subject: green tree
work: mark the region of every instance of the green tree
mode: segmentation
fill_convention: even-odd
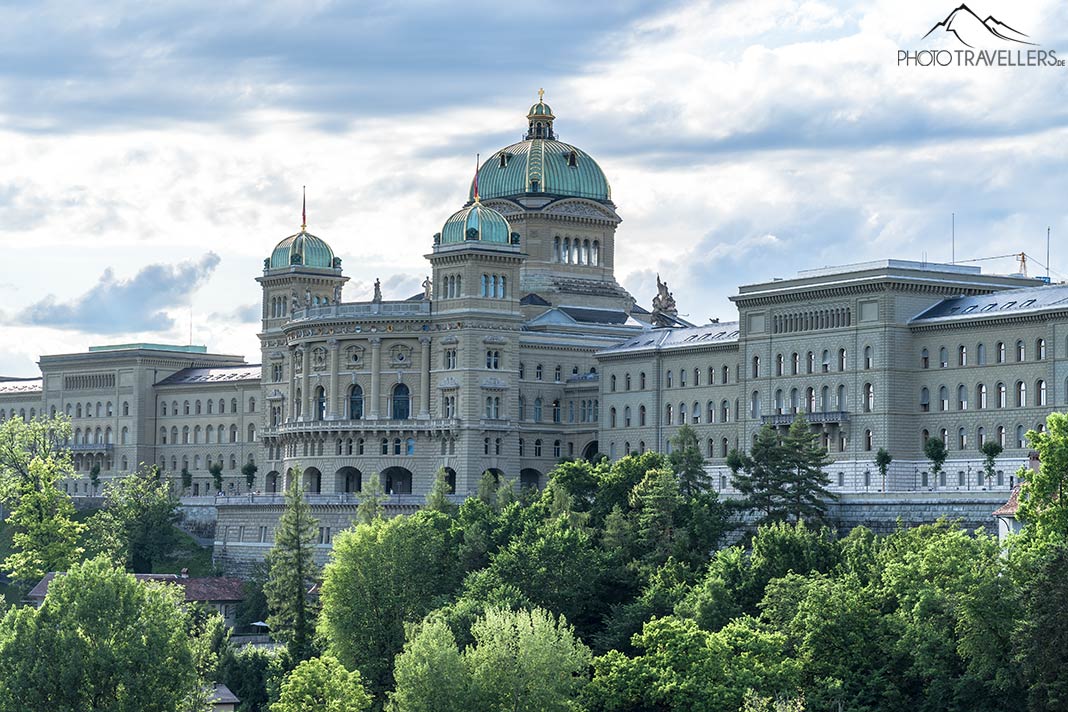
[[[109,554],[116,563],[122,563],[134,573],[151,573],[157,563],[172,552],[178,541],[178,532],[175,527],[180,518],[178,511],[179,500],[167,483],[161,480],[154,466],[111,481],[104,486],[104,508],[89,519],[89,528],[92,535],[92,546],[95,551]]]
[[[281,667],[281,658],[285,656],[284,650],[250,645],[239,647],[229,646],[221,657],[218,680],[226,685],[241,701],[239,708],[240,712],[267,712],[269,699],[268,688],[273,674]]]
[[[893,460],[892,456],[886,448],[880,447],[876,454],[875,461],[876,466],[880,473],[882,485],[881,490],[886,493],[887,487],[887,475],[889,466]]]
[[[931,463],[931,472],[932,476],[936,481],[948,456],[948,452],[944,443],[940,438],[930,437],[923,445],[924,454]]]
[[[319,621],[319,632],[329,652],[349,668],[359,669],[373,693],[379,695],[390,688],[393,657],[403,648],[406,623],[418,622],[432,610],[444,604],[458,588],[463,572],[458,564],[456,535],[450,518],[437,512],[422,510],[410,516],[400,516],[389,519],[378,518],[343,532],[335,539],[330,561],[325,568],[321,595],[322,611]]]
[[[0,712],[21,712],[25,710],[140,712],[186,712],[203,691],[204,680],[198,677],[181,589],[167,584],[142,584],[101,557],[72,567],[68,573],[54,578],[41,608],[22,607],[9,610],[0,625]]]
[[[444,467],[440,467],[436,474],[434,482],[426,498],[426,508],[432,511],[437,511],[450,516],[456,514],[458,507],[448,498],[451,493]]]
[[[483,710],[487,712],[543,712],[575,710],[578,696],[586,683],[591,654],[564,619],[541,609],[519,610],[487,608],[471,627],[473,643],[461,653],[448,625],[438,617],[431,617],[420,626],[412,628],[404,652],[397,657],[396,670],[397,685],[387,708],[393,712],[465,712],[469,710]]]
[[[382,487],[380,473],[374,472],[362,485],[357,507],[356,522],[367,524],[382,517],[384,510],[383,504],[385,497]]]
[[[191,473],[186,466],[183,466],[180,473],[183,492],[187,492],[192,486],[193,478]]]
[[[471,677],[474,704],[470,709],[506,712],[564,712],[574,709],[577,697],[586,683],[591,657],[590,651],[576,636],[563,617],[556,618],[550,613],[541,609],[515,611],[491,608],[471,628],[476,644],[465,651],[464,658]]]
[[[0,500],[11,503],[19,496],[22,486],[28,484],[35,489],[40,487],[43,482],[37,478],[44,476],[50,478],[57,472],[63,477],[74,476],[70,450],[67,445],[72,433],[69,419],[63,416],[51,418],[36,418],[25,421],[20,418],[11,418],[0,423]],[[31,472],[31,464],[34,459],[40,459],[52,463],[52,473]]]
[[[711,483],[710,478],[704,467],[705,463],[696,431],[689,424],[683,424],[670,440],[672,447],[668,460],[679,481],[682,494],[688,498],[709,489]]]
[[[984,457],[984,473],[986,485],[991,486],[995,478],[996,459],[1003,453],[1003,447],[995,440],[987,440],[978,448]]]
[[[498,498],[498,490],[500,483],[497,475],[487,470],[482,475],[480,479],[477,494],[478,499],[492,507],[496,507]]]
[[[247,491],[252,492],[254,487],[256,476],[258,469],[257,465],[253,462],[248,462],[242,466],[241,471],[245,478]]]
[[[300,661],[310,658],[314,652],[315,603],[310,591],[318,579],[319,570],[314,560],[314,550],[317,537],[317,520],[312,517],[310,507],[304,497],[301,485],[302,470],[294,467],[285,495],[285,506],[277,528],[274,545],[267,555],[268,576],[263,588],[270,614],[267,620],[273,636],[285,644],[293,660]]]
[[[639,545],[643,551],[642,559],[644,564],[654,569],[666,561],[675,548],[678,535],[676,528],[676,513],[684,502],[679,489],[680,483],[670,469],[648,471],[641,482],[635,486],[631,493],[630,503],[635,512],[636,532]]]
[[[223,464],[221,460],[211,464],[208,469],[212,479],[213,487],[216,492],[223,492],[223,479],[222,475],[223,471]]]
[[[739,473],[732,478],[733,485],[743,497],[739,506],[761,513],[761,523],[785,518],[787,509],[789,474],[786,470],[786,455],[778,434],[774,428],[765,424],[757,433],[756,438],[748,455],[741,455],[742,463]]]
[[[332,656],[326,655],[302,661],[287,675],[282,683],[279,700],[271,705],[270,712],[309,712],[313,710],[324,712],[362,712],[369,709],[373,700],[364,687],[358,670],[350,672]]]
[[[48,571],[65,571],[82,556],[83,550],[79,542],[85,526],[74,520],[75,511],[69,496],[58,489],[56,482],[61,473],[58,463],[47,453],[33,458],[28,464],[25,479],[21,479],[18,486],[19,497],[6,522],[14,529],[12,540],[12,553],[3,561],[3,568],[16,581],[28,588],[38,582]]]
[[[1017,473],[1021,483],[1019,499],[1019,514],[1034,538],[1042,540],[1054,539],[1064,541],[1068,536],[1068,450],[1068,413],[1051,413],[1047,419],[1045,432],[1028,431],[1026,435],[1028,441],[1039,454],[1040,467],[1036,472],[1022,467]]]
[[[1028,574],[1021,596],[1021,613],[1013,641],[1014,656],[1020,670],[1026,692],[1027,708],[1035,712],[1046,710],[1062,710],[1068,707],[1068,575],[1068,545],[1059,542],[1042,547]]]
[[[474,709],[471,688],[471,682],[463,657],[450,627],[441,616],[432,614],[423,623],[409,627],[404,649],[396,658],[394,669],[395,689],[389,693],[389,712],[465,712]]]
[[[90,471],[89,476],[90,482],[92,486],[93,495],[97,494],[97,493],[100,482],[100,464],[94,464]]]
[[[823,521],[826,516],[826,502],[837,498],[827,489],[831,480],[823,469],[831,462],[826,450],[819,442],[820,436],[811,430],[807,421],[798,413],[783,441],[782,450],[785,458],[784,469],[786,473],[785,484],[787,508],[785,514],[787,519],[798,521],[804,519]]]

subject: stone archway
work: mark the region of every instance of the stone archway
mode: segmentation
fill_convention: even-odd
[[[362,490],[362,472],[353,466],[344,466],[337,470],[335,477],[335,491],[341,493],[356,493]]]
[[[273,470],[267,474],[265,480],[265,491],[269,494],[276,494],[279,490],[279,482],[280,474],[276,471]]]
[[[303,475],[304,481],[303,483],[306,494],[321,494],[322,488],[322,474],[316,467],[309,467],[304,470]]]
[[[382,471],[381,475],[383,483],[383,488],[386,493],[392,495],[412,493],[412,473],[405,468],[398,466],[392,466]]]
[[[591,461],[599,454],[598,440],[593,440],[584,447],[582,453],[582,458],[586,460]]]
[[[530,468],[523,468],[520,473],[520,490],[533,489],[535,490],[540,488],[542,480],[542,473],[536,469]]]

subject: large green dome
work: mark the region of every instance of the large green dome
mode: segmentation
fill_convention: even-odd
[[[527,116],[529,129],[525,140],[497,151],[478,169],[478,195],[483,199],[521,196],[529,194],[543,194],[559,197],[577,197],[606,202],[611,201],[611,189],[603,171],[593,158],[577,147],[556,140],[553,129],[554,116],[550,107],[541,100],[530,108]],[[470,199],[474,200],[474,181],[469,194]]]
[[[476,201],[452,215],[446,222],[441,233],[441,244],[460,243],[466,241],[476,241],[500,244],[510,244],[511,228],[502,214]]]
[[[269,259],[269,269],[286,268],[292,266],[302,266],[328,269],[337,267],[336,259],[330,247],[323,239],[303,231],[285,238],[276,245]]]

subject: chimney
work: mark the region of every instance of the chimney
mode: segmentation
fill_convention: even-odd
[[[189,578],[189,572],[188,568],[182,568],[180,572],[180,578],[185,579]]]

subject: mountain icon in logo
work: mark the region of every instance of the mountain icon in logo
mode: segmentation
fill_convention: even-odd
[[[955,36],[958,41],[970,48],[995,40],[1031,45],[1038,45],[1029,41],[1029,36],[990,16],[983,20],[964,3],[956,8],[943,20],[935,24],[923,37],[926,38],[940,29]]]

